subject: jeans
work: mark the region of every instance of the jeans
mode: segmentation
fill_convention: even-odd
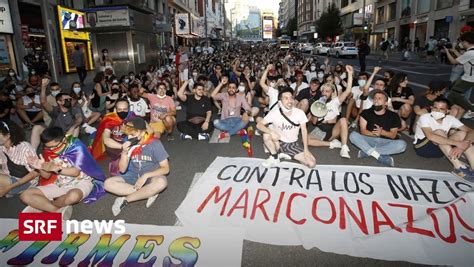
[[[80,83],[83,84],[85,79],[87,75],[87,72],[86,67],[76,67],[78,76],[79,76]]]
[[[387,155],[398,154],[404,152],[406,148],[406,142],[400,139],[395,140],[382,138],[378,137],[371,137],[362,135],[357,132],[352,132],[349,137],[351,143],[368,155],[370,155],[375,151],[382,155]]]
[[[359,58],[360,72],[365,72],[366,68],[366,55],[364,54],[359,54]]]
[[[248,124],[239,117],[229,117],[225,119],[216,120],[214,123],[215,128],[220,129],[218,130],[224,131],[229,133],[229,135],[233,135],[235,134],[242,129]]]

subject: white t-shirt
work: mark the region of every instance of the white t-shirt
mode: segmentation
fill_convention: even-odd
[[[316,71],[310,72],[312,71],[305,71],[305,75],[308,82],[312,82],[310,81],[314,78],[317,78],[317,73]]]
[[[308,83],[304,82],[302,82],[300,86],[297,89],[296,95],[302,90],[309,87]],[[289,86],[294,90],[296,90],[296,81],[295,83],[293,83]]]
[[[414,143],[416,144],[418,140],[422,140],[426,137],[421,128],[431,128],[432,131],[441,130],[447,134],[450,129],[456,129],[462,127],[464,124],[454,117],[455,116],[448,115],[443,119],[441,123],[439,123],[428,113],[421,115],[416,125],[415,134],[415,139]]]
[[[137,116],[144,117],[147,115],[145,114],[150,112],[147,102],[142,98],[139,99],[141,100],[135,101],[137,102],[130,100],[132,99],[128,98],[128,101],[130,105],[130,111],[133,111]]]
[[[275,105],[278,101],[278,97],[279,91],[276,89],[272,87],[268,86],[268,92],[267,94],[269,98],[269,108],[273,108],[272,107],[276,108],[276,105]]]
[[[462,80],[469,82],[474,83],[474,47],[469,50],[468,50],[463,54],[457,58],[456,59],[459,63],[464,65],[464,73],[461,77]]]
[[[356,107],[359,108],[360,108],[361,104],[361,100],[360,98],[363,93],[362,89],[358,86],[353,86],[355,87],[352,87],[351,91],[353,95],[354,101],[355,99]],[[373,88],[371,87],[369,87],[369,92],[373,90]],[[365,100],[364,102],[366,102]],[[364,105],[365,107],[365,104]]]
[[[331,99],[331,101],[326,104],[328,111],[323,121],[328,121],[332,120],[337,117],[340,113],[340,108],[341,104],[338,97]]]
[[[272,123],[271,129],[280,135],[280,141],[287,143],[292,143],[298,141],[300,126],[295,126],[286,120],[280,112],[279,106],[275,106],[264,118],[265,122]],[[291,115],[286,115],[293,123],[301,125],[302,124],[307,124],[308,120],[305,113],[301,110],[293,107]]]

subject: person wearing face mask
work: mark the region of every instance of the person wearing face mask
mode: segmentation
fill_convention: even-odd
[[[265,150],[270,153],[269,158],[261,164],[264,168],[270,168],[278,165],[281,159],[293,159],[310,168],[316,167],[316,160],[309,150],[308,145],[308,135],[306,125],[308,121],[305,113],[301,110],[294,107],[293,89],[289,87],[283,87],[280,91],[278,108],[273,109],[261,120],[257,124],[258,131],[262,131]],[[301,130],[302,144],[298,139]],[[270,123],[272,126],[268,127]]]
[[[127,141],[122,144],[119,166],[120,174],[106,179],[104,185],[106,191],[118,196],[114,202],[112,209],[113,216],[116,216],[130,203],[141,200],[147,199],[146,208],[148,208],[154,203],[158,196],[167,186],[167,176],[170,170],[168,159],[169,156],[162,144],[158,139],[154,138],[153,133],[147,132],[147,127],[146,122],[141,118],[137,117],[128,121],[124,126],[124,132],[127,136]]]
[[[393,78],[391,84],[387,87],[386,91],[389,96],[391,100],[394,111],[398,113],[402,120],[402,125],[399,131],[403,131],[408,127],[406,122],[411,115],[413,109],[413,105],[415,101],[415,97],[413,92],[411,88],[407,86],[408,82],[407,74],[403,73],[397,73]]]
[[[130,110],[131,111],[135,113],[135,115],[143,118],[148,117],[150,112],[149,105],[145,99],[140,96],[140,90],[139,85],[135,84],[132,84],[129,91],[129,95],[127,98],[129,102]]]
[[[74,82],[71,86],[71,91],[70,95],[72,99],[72,107],[80,107],[84,116],[84,122],[81,126],[87,134],[91,134],[96,132],[96,128],[91,126],[94,123],[100,118],[100,113],[92,111],[89,107],[90,100],[88,96],[83,91],[79,82]]]
[[[346,114],[345,116],[347,121],[351,121],[351,118],[355,118],[357,119],[361,105],[361,101],[360,96],[362,95],[364,86],[365,86],[369,77],[369,75],[365,72],[360,72],[358,76],[358,80],[356,85],[351,88],[347,88],[346,91],[350,90],[352,98],[351,96],[350,98],[347,107]]]
[[[12,84],[17,85],[21,85],[22,83],[18,76],[17,75],[15,71],[16,70],[10,69],[8,71],[8,76],[4,78],[3,85],[4,85],[3,89],[5,89],[7,85]]]
[[[120,85],[116,83],[113,83],[111,87],[111,94],[106,96],[106,109],[107,113],[113,112],[115,107],[115,105],[118,99],[122,98],[122,97],[127,94],[120,93],[123,91],[120,89]]]
[[[474,148],[471,144],[474,139],[474,131],[453,116],[449,115],[449,105],[447,100],[443,98],[437,98],[433,104],[430,113],[426,113],[420,116],[416,125],[414,145],[414,148],[417,155],[426,158],[439,158],[445,156],[453,165],[453,174],[474,185],[474,174],[473,170],[474,164]],[[458,159],[463,155],[467,158],[468,165]],[[453,129],[457,129],[454,133],[450,134]]]
[[[272,64],[268,64],[260,80],[260,85],[263,90],[263,91],[268,97],[269,98],[265,100],[265,103],[268,103],[268,110],[272,110],[277,104],[278,100],[278,95],[277,82],[276,77],[272,76],[268,76],[269,72],[275,69],[274,65]],[[260,104],[264,101],[259,100]]]
[[[36,186],[38,182],[38,172],[31,168],[27,160],[28,157],[37,158],[36,151],[25,139],[24,130],[16,124],[12,122],[7,123],[0,120],[0,197],[7,197],[19,194],[29,188]]]
[[[23,97],[19,98],[16,104],[16,109],[21,120],[24,122],[27,129],[31,129],[35,124],[43,121],[43,112],[41,106],[40,96],[36,94],[33,88],[27,87],[25,90],[25,94]]]
[[[241,109],[241,114],[244,120],[244,121],[248,121],[252,122],[255,121],[255,117],[258,115],[259,111],[258,105],[259,107],[258,99],[254,96],[247,83],[243,82],[241,82],[238,87],[238,95],[245,97],[245,98],[247,102],[251,108],[250,114],[245,113]]]
[[[126,140],[126,136],[122,131],[123,124],[127,121],[137,116],[134,113],[129,111],[129,102],[125,99],[119,99],[116,103],[114,112],[106,114],[100,122],[93,142],[91,148],[94,159],[101,160],[106,156],[110,157],[109,170],[110,175],[118,175],[118,166],[122,145]]]
[[[304,66],[303,65],[302,71],[303,71],[306,78],[306,81],[311,81],[318,76],[318,74],[316,64],[315,62],[311,62],[310,65],[309,70],[306,70],[307,64],[308,66],[309,61],[308,60]]]
[[[406,143],[403,139],[398,139],[397,132],[401,125],[401,120],[397,113],[394,112],[387,109],[388,96],[386,92],[381,90],[373,90],[373,104],[372,108],[365,110],[360,114],[359,125],[359,132],[355,131],[351,132],[349,138],[352,144],[360,149],[358,153],[358,158],[364,158],[373,157],[380,163],[386,166],[392,167],[395,165],[393,157],[390,155],[403,153],[406,148]]]
[[[168,142],[174,140],[173,133],[174,126],[176,125],[176,106],[174,101],[171,96],[166,95],[167,90],[165,83],[158,83],[158,89],[156,94],[146,93],[142,87],[140,92],[150,103],[150,127],[154,129],[155,137],[159,138],[166,130],[166,137]]]
[[[340,112],[340,107],[345,100],[350,94],[349,89],[339,95],[335,95],[334,92],[337,88],[332,84],[326,83],[321,86],[321,91],[322,99],[317,100],[325,103],[328,112],[322,117],[317,118],[315,114],[312,114],[312,123],[317,125],[315,129],[309,136],[308,143],[309,146],[324,147],[328,147],[331,149],[340,148],[340,156],[344,158],[350,158],[348,143],[348,124],[345,118],[338,119]],[[352,84],[353,69],[351,65],[346,65],[346,69],[348,74],[348,86]],[[322,134],[314,134],[317,132],[324,133]],[[339,137],[341,141],[338,140]]]
[[[99,70],[104,71],[105,71],[106,68],[111,68],[113,71],[113,66],[114,62],[112,58],[109,54],[108,49],[103,48],[101,52],[102,52],[102,56],[100,56],[99,61],[101,69]]]
[[[96,111],[102,114],[106,113],[106,96],[110,95],[111,94],[111,90],[109,90],[109,88],[104,72],[100,72],[98,73],[97,73],[93,80],[95,84],[93,92],[93,96],[91,100],[91,106],[93,111]]]
[[[240,113],[241,109],[244,109],[247,115],[251,115],[251,108],[247,101],[245,97],[237,93],[238,88],[237,83],[229,82],[227,77],[224,76],[221,82],[214,90],[211,95],[214,100],[221,101],[222,105],[222,113],[220,119],[214,120],[214,126],[221,131],[219,138],[220,139],[237,134],[246,134],[245,127],[249,121],[244,121]],[[220,90],[227,85],[227,92],[223,93],[220,93]]]
[[[295,73],[295,82],[290,85],[290,87],[294,90],[296,95],[302,90],[307,88],[310,86],[305,82],[303,80],[303,72],[299,71],[301,70],[296,70]]]

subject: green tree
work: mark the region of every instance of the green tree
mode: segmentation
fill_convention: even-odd
[[[340,11],[336,5],[333,3],[328,6],[328,8],[321,15],[320,19],[316,21],[316,30],[318,34],[319,38],[325,40],[328,36],[332,39],[339,35],[343,33],[343,30]]]
[[[295,17],[288,21],[288,23],[285,28],[286,30],[286,34],[292,38],[293,38],[293,32],[296,31],[297,31],[297,18]]]

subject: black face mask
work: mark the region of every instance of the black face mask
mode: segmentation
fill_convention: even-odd
[[[374,105],[373,107],[375,111],[380,111],[384,108],[383,105],[377,105],[379,106]]]
[[[35,93],[31,93],[27,94],[27,96],[31,98],[35,96]]]
[[[63,105],[65,108],[71,108],[72,104],[71,101],[65,101]]]
[[[139,141],[138,137],[134,137],[127,140],[131,143],[131,146],[137,145],[139,142]]]
[[[122,111],[121,112],[117,112],[117,114],[119,117],[120,118],[123,120],[127,117],[128,113],[129,112]]]

